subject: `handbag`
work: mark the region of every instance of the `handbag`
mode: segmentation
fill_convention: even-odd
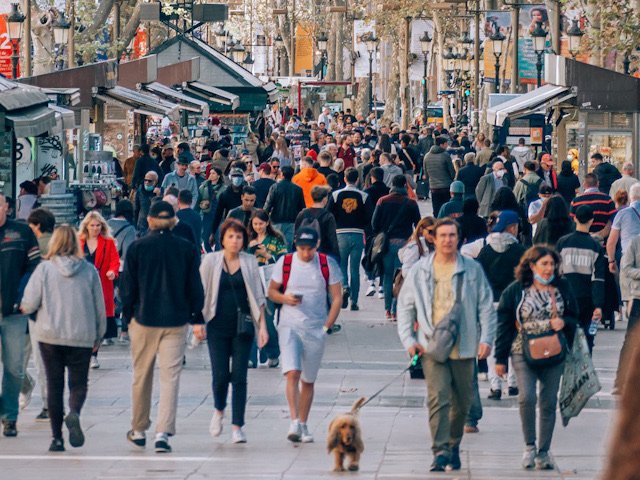
[[[457,279],[456,294],[455,302],[449,313],[443,318],[438,323],[435,327],[432,335],[429,339],[425,353],[427,356],[439,363],[444,363],[448,360],[453,349],[458,339],[460,323],[462,315],[462,290],[463,274],[459,274]]]
[[[387,229],[378,233],[374,236],[370,256],[370,262],[373,264],[382,262],[384,255],[387,254],[389,241],[388,232],[391,232],[401,217],[404,210],[410,199],[405,198],[396,216]]]
[[[542,368],[554,366],[561,363],[565,360],[567,349],[567,344],[566,339],[563,333],[552,330],[539,334],[535,334],[527,333],[518,319],[516,317],[516,326],[522,337],[523,341],[523,354],[526,362],[530,367],[537,368]],[[557,310],[554,290],[551,294],[552,314],[552,318],[557,317]]]
[[[240,337],[253,337],[255,334],[255,325],[251,315],[242,311],[240,308],[233,281],[230,281],[232,292],[236,306],[236,320],[237,326],[236,331],[236,335]],[[225,258],[224,263],[227,273],[231,274]]]

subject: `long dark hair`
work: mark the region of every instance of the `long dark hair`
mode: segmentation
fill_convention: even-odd
[[[546,204],[544,216],[551,225],[560,227],[564,226],[570,222],[568,207],[565,200],[559,194],[555,194],[548,199]]]
[[[548,255],[552,256],[555,264],[554,271],[555,278],[558,279],[560,275],[559,271],[560,265],[560,258],[558,254],[551,246],[545,245],[536,245],[529,248],[522,256],[518,265],[515,270],[515,279],[525,287],[530,287],[533,283],[533,273],[531,269],[531,264],[535,264],[540,259]]]
[[[267,236],[271,236],[275,237],[284,242],[285,241],[282,233],[275,229],[274,228],[271,223],[269,214],[265,210],[261,209],[257,209],[252,216],[249,222],[248,228],[249,238],[251,240],[255,240],[258,236],[257,232],[253,228],[253,219],[257,218],[267,223],[266,232]]]
[[[382,134],[380,138],[379,147],[379,148],[382,152],[391,153],[392,151],[392,145],[389,134]]]
[[[568,160],[564,160],[561,164],[561,168],[560,175],[565,176],[570,176],[574,173],[571,166],[571,162]]]
[[[496,211],[512,210],[520,214],[521,210],[515,196],[510,188],[502,186],[504,187],[499,188],[495,194],[493,201],[491,202],[489,210],[492,211],[498,210]]]

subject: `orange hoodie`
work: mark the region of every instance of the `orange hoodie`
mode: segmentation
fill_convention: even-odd
[[[314,168],[310,167],[305,167],[297,174],[292,178],[292,182],[302,188],[307,209],[313,205],[313,201],[311,195],[311,191],[313,187],[318,185],[320,186],[327,185],[326,178]]]

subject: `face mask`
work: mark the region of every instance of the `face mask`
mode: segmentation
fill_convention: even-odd
[[[540,283],[545,286],[547,286],[552,283],[555,278],[555,276],[556,275],[552,274],[549,279],[545,279],[539,275],[538,274],[534,274],[534,279]]]
[[[497,170],[499,171],[495,172],[496,178],[501,179],[503,178],[506,172],[504,171],[506,170]]]
[[[244,180],[243,177],[233,176],[235,177],[231,177],[231,182],[233,186],[238,187],[242,185]]]
[[[144,185],[145,190],[150,192],[154,190],[154,185]]]

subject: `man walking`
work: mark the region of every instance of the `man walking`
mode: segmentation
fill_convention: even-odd
[[[284,236],[287,243],[288,250],[290,251],[293,245],[294,229],[295,222],[298,215],[305,207],[304,195],[302,189],[291,182],[294,175],[294,170],[290,167],[283,167],[282,170],[283,179],[271,187],[264,205],[264,210],[270,215],[272,223]]]
[[[440,136],[435,139],[435,144],[424,158],[423,167],[423,178],[429,181],[433,208],[433,215],[436,216],[440,210],[441,206],[449,200],[449,189],[451,184],[455,178],[456,172],[450,156],[446,151],[448,146],[447,138]]]
[[[501,161],[494,161],[491,167],[491,172],[483,176],[480,180],[476,188],[476,197],[479,203],[479,215],[485,218],[489,217],[491,203],[498,189],[507,185],[504,179],[506,171]]]
[[[296,218],[294,225],[296,234],[300,228],[307,227],[311,227],[319,233],[320,244],[317,248],[319,252],[331,256],[336,262],[340,263],[340,250],[337,237],[337,230],[335,218],[332,213],[327,210],[328,199],[331,191],[329,187],[323,186],[315,186],[312,190],[313,205],[309,208],[303,209]]]
[[[632,162],[628,162],[623,165],[622,173],[622,177],[614,181],[611,186],[609,193],[610,198],[614,198],[616,193],[620,190],[630,191],[632,185],[640,181],[634,177],[634,166]]]
[[[286,377],[286,395],[290,413],[291,422],[287,437],[291,442],[313,443],[313,436],[308,430],[307,423],[314,395],[314,386],[323,356],[326,336],[331,333],[341,307],[341,276],[338,266],[330,257],[318,253],[319,235],[315,229],[303,226],[295,233],[296,252],[281,257],[275,265],[268,291],[268,296],[273,302],[281,304],[280,319],[278,327],[278,333],[283,373]],[[285,269],[285,261],[289,268]],[[332,299],[329,306],[328,298]]]
[[[599,182],[599,190],[605,194],[609,194],[613,182],[621,178],[622,176],[617,168],[610,163],[604,161],[602,154],[595,152],[591,157],[591,162],[593,169],[593,173],[598,176]]]
[[[256,201],[256,194],[254,188],[250,186],[244,186],[242,190],[241,199],[241,205],[231,210],[226,218],[233,218],[238,220],[243,224],[245,228],[248,228],[250,220],[256,209],[254,206]]]
[[[179,156],[176,165],[176,170],[166,175],[163,180],[161,185],[163,194],[166,189],[173,186],[179,189],[177,190],[190,190],[192,194],[192,201],[191,208],[194,208],[197,202],[198,196],[198,186],[194,177],[188,174],[187,170],[189,165],[189,162],[185,156]]]
[[[181,190],[178,195],[178,210],[176,214],[178,221],[190,227],[194,235],[195,243],[199,245],[202,234],[202,223],[201,216],[191,207],[193,198],[190,190]]]
[[[159,369],[160,393],[156,426],[155,451],[159,453],[172,452],[167,438],[176,434],[176,420],[180,374],[182,369],[188,323],[204,323],[201,312],[204,305],[204,293],[199,272],[199,251],[192,244],[172,234],[171,230],[176,224],[174,208],[165,201],[158,201],[151,206],[148,218],[150,233],[129,246],[120,287],[124,318],[131,319],[129,330],[133,370],[132,397],[132,427],[126,438],[137,448],[144,448],[146,444],[146,431],[151,425],[150,415],[154,366],[157,360]],[[165,287],[169,278],[172,288]]]
[[[410,356],[421,355],[428,392],[429,422],[433,443],[432,448],[434,459],[430,471],[460,470],[461,466],[459,448],[463,435],[465,421],[473,395],[473,377],[476,357],[483,360],[489,356],[495,337],[497,319],[494,307],[491,288],[479,264],[460,255],[457,250],[459,238],[459,227],[453,220],[443,219],[436,222],[434,236],[435,252],[419,261],[409,272],[398,299],[398,333],[403,344]],[[457,301],[461,308],[459,334],[450,358],[442,364],[426,354],[435,327],[450,311]],[[413,326],[417,320],[417,330]]]
[[[2,420],[3,435],[8,438],[17,436],[17,420],[19,409],[19,398],[24,376],[24,358],[26,346],[27,316],[20,313],[18,309],[23,289],[40,260],[40,251],[36,237],[27,224],[8,219],[9,204],[5,195],[0,192],[0,295],[2,310],[0,321],[0,341],[2,368],[2,389],[0,397],[0,416]]]
[[[360,263],[364,248],[364,237],[365,231],[370,224],[373,212],[373,208],[367,194],[355,187],[359,177],[358,172],[355,168],[349,167],[345,173],[346,187],[331,194],[327,209],[335,217],[337,237],[340,253],[340,266],[343,277],[344,289],[342,299],[342,308],[347,308],[350,297],[351,303],[350,310],[355,311],[359,310],[358,301],[360,286]]]

